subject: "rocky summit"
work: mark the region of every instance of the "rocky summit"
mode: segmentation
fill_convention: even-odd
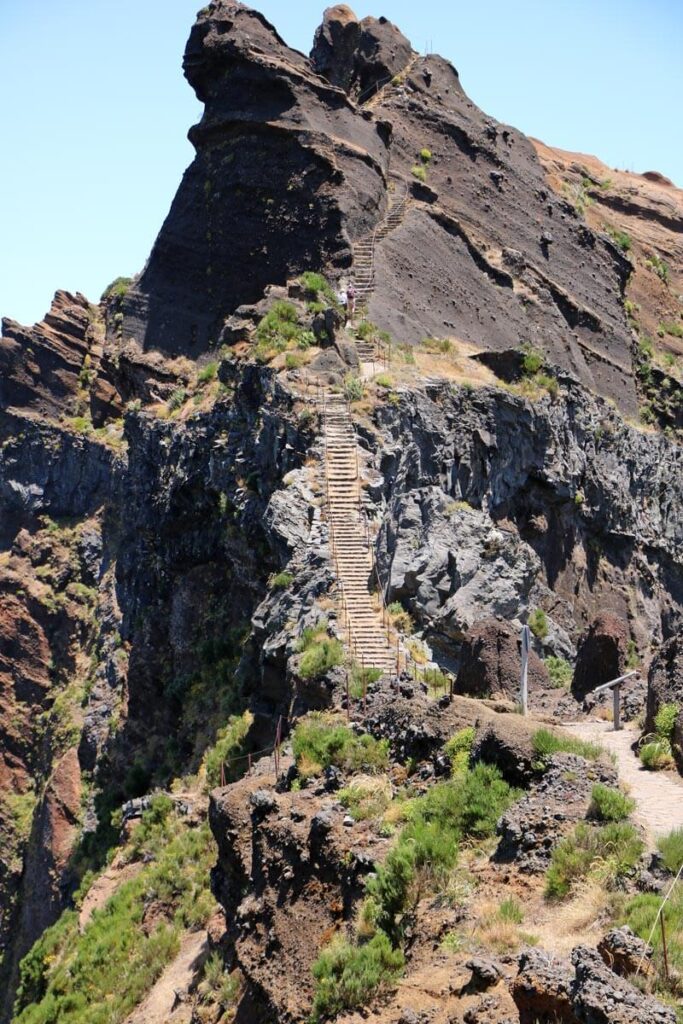
[[[611,170],[594,157],[551,149],[477,109],[447,59],[417,53],[396,25],[338,5],[325,11],[308,57],[291,48],[260,13],[232,0],[212,0],[191,28],[182,67],[205,112],[189,133],[195,152],[145,266],[133,279],[116,278],[98,301],[59,290],[42,322],[29,327],[3,318],[0,351],[0,1019],[3,1024],[527,1024],[671,1024],[683,1018],[683,451],[683,192],[660,174]]]

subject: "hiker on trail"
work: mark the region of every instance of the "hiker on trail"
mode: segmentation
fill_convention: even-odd
[[[349,316],[353,316],[355,312],[356,295],[356,291],[353,282],[351,282],[347,290],[347,309]]]
[[[342,285],[339,289],[337,296],[337,300],[339,304],[342,308],[344,312],[345,320],[348,316],[348,297],[346,288]]]

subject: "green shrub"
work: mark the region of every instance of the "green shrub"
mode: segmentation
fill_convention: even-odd
[[[357,699],[363,696],[367,688],[379,680],[383,673],[383,669],[372,666],[362,666],[354,662],[351,668],[351,682],[350,686],[351,696]]]
[[[318,774],[331,765],[353,772],[364,771],[384,771],[388,763],[388,742],[378,741],[368,734],[357,735],[337,718],[323,713],[313,712],[297,724],[292,739],[292,747],[299,774],[306,777]]]
[[[432,160],[432,155],[431,151],[427,148],[422,148],[419,154],[420,159],[424,164],[428,164]]]
[[[444,746],[444,753],[450,758],[452,765],[452,774],[454,775],[468,768],[471,752],[475,737],[475,728],[471,725],[458,731],[448,740]]]
[[[289,370],[295,370],[299,368],[303,365],[303,358],[299,353],[293,352],[287,352],[285,358],[285,368]]]
[[[377,326],[368,320],[362,320],[357,326],[355,330],[356,336],[361,340],[369,340],[375,337],[377,333]]]
[[[549,674],[551,685],[555,688],[568,688],[571,684],[573,673],[572,667],[568,661],[562,657],[550,656],[545,659],[545,664]]]
[[[197,378],[198,384],[203,384],[208,383],[216,379],[218,371],[218,363],[214,361],[207,363],[198,373]]]
[[[294,580],[294,575],[288,571],[284,571],[279,573],[272,578],[271,585],[273,589],[285,589],[289,587]]]
[[[673,830],[666,835],[659,838],[657,842],[657,847],[668,870],[674,874],[677,874],[683,862],[683,828],[679,828]]]
[[[128,292],[132,284],[132,278],[119,276],[112,281],[105,289],[102,294],[100,301],[104,302],[113,297],[119,299],[123,298]]]
[[[304,273],[300,276],[299,280],[310,298],[315,302],[322,298],[327,300],[328,304],[336,304],[336,295],[333,287],[322,274],[309,271]]]
[[[411,169],[411,173],[415,178],[424,183],[426,182],[427,178],[426,170],[423,164],[415,164]]]
[[[448,676],[438,668],[426,668],[422,674],[422,679],[427,686],[431,694],[435,696],[443,694],[450,689],[450,680]]]
[[[655,951],[654,962],[662,965],[663,957],[661,930],[660,925],[655,926],[662,901],[662,895],[657,893],[642,893],[629,900],[620,923],[627,924],[639,937],[653,945]],[[679,884],[675,888],[665,907],[667,942],[667,953],[672,982],[670,990],[676,995],[677,980],[683,972],[683,887]],[[659,992],[668,988],[662,979],[657,979]]]
[[[581,821],[571,834],[559,843],[553,851],[550,866],[546,875],[546,897],[550,899],[562,899],[568,895],[576,883],[591,874],[596,874],[607,886],[627,874],[634,868],[644,849],[644,844],[633,825],[625,822],[611,822],[600,828]]]
[[[406,612],[400,602],[396,601],[389,604],[387,610],[392,624],[397,631],[407,634],[413,633],[414,625],[413,620],[409,612]]]
[[[169,411],[174,412],[181,408],[185,403],[187,399],[187,393],[185,388],[181,387],[174,390],[167,402],[167,407]]]
[[[265,361],[275,353],[282,352],[291,347],[297,346],[304,349],[310,345],[310,332],[304,330],[298,322],[298,315],[296,307],[291,303],[284,300],[278,300],[264,316],[259,323],[256,329],[256,356],[261,361]]]
[[[656,771],[668,768],[673,765],[673,760],[671,750],[671,746],[668,740],[659,738],[651,740],[643,744],[640,748],[639,753],[639,757],[644,767],[648,770]]]
[[[655,717],[655,733],[661,738],[672,742],[676,722],[679,712],[679,707],[674,703],[665,703],[660,708]]]
[[[615,821],[621,821],[629,817],[636,806],[636,802],[617,789],[598,783],[592,787],[591,802],[588,812],[588,816],[606,822]]]
[[[377,386],[388,388],[392,386],[393,382],[391,377],[387,374],[378,374],[375,378],[375,382]]]
[[[666,261],[657,255],[655,254],[645,261],[645,266],[656,274],[664,284],[668,284],[670,273],[670,269]]]
[[[660,324],[661,332],[677,338],[683,338],[683,324],[675,322],[664,322]]]
[[[234,759],[241,756],[244,752],[246,739],[253,721],[253,717],[250,712],[245,712],[241,715],[231,716],[226,725],[218,731],[215,743],[207,752],[204,757],[203,766],[205,772],[207,789],[211,789],[219,785],[221,781],[221,765],[224,765],[224,772],[227,780],[232,782],[240,773],[240,765],[244,766],[244,762],[229,763]]]
[[[460,840],[467,837],[480,839],[494,835],[497,820],[518,794],[502,778],[497,768],[479,762],[472,770],[465,770],[449,781],[436,784],[410,805],[408,821],[401,832],[397,843],[375,875],[367,884],[367,892],[377,906],[377,926],[399,942],[403,931],[404,916],[413,901],[418,899],[420,885],[443,886],[449,873],[457,861]]]
[[[303,654],[299,664],[298,674],[303,679],[308,680],[320,678],[326,674],[329,670],[343,662],[343,648],[341,642],[335,638],[321,635],[319,639],[303,648]]]
[[[500,920],[508,922],[512,924],[521,924],[523,920],[524,916],[521,906],[512,896],[502,902],[499,906],[497,916]]]
[[[544,359],[543,355],[529,344],[522,345],[523,356],[522,367],[525,375],[531,377],[535,376],[539,371],[543,365]]]
[[[603,752],[603,748],[597,744],[567,735],[558,734],[542,727],[532,735],[532,745],[536,760],[535,764],[538,770],[545,771],[549,758],[556,753],[568,753],[575,754],[589,760],[597,760]]]
[[[320,954],[313,967],[316,988],[313,1005],[313,1020],[317,1022],[332,1018],[344,1011],[366,1007],[370,999],[382,989],[391,985],[399,975],[404,965],[404,956],[400,950],[393,949],[387,936],[381,932],[377,932],[368,943],[356,944],[338,936]]]
[[[351,402],[361,400],[364,394],[364,383],[360,378],[352,374],[347,374],[344,379],[344,393],[346,398]]]
[[[632,247],[632,242],[630,236],[625,232],[613,229],[608,232],[617,246],[624,252],[628,252]]]
[[[640,664],[640,658],[635,640],[629,639],[627,646],[627,654],[625,664],[626,668],[630,670],[633,669],[638,668]]]
[[[546,613],[541,609],[536,609],[528,616],[528,624],[531,631],[537,638],[544,639],[548,633],[548,622]]]

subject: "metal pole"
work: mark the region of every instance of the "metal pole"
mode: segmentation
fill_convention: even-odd
[[[528,660],[530,645],[530,630],[528,625],[524,625],[522,629],[521,640],[521,657],[522,661],[520,695],[520,702],[522,715],[527,715],[528,711]]]
[[[620,716],[620,696],[621,684],[618,684],[613,687],[613,709],[614,731],[618,731],[621,729]]]
[[[664,914],[663,908],[660,914],[660,923],[662,938],[663,956],[664,960],[665,974],[667,981],[669,980],[669,973],[668,954],[665,929]]]

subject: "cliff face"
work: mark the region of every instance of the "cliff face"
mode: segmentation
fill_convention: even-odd
[[[344,92],[316,74],[308,60],[288,47],[261,15],[237,3],[222,0],[203,9],[191,33],[183,61],[186,77],[206,107],[201,122],[189,132],[198,154],[186,174],[143,273],[125,300],[123,334],[137,339],[144,347],[196,357],[218,342],[224,318],[242,304],[258,300],[267,284],[280,283],[306,268],[350,264],[350,240],[370,229],[384,201],[390,127],[373,118],[365,118]]]
[[[309,710],[343,706],[346,676],[340,665],[316,679],[301,673],[301,633],[324,619],[344,638],[325,504],[321,388],[348,389],[364,500],[386,601],[401,603],[438,668],[457,673],[465,645],[478,630],[502,644],[497,618],[507,622],[507,675],[517,673],[517,629],[534,614],[545,616],[531,675],[541,707],[553,713],[569,698],[550,690],[544,658],[574,659],[584,630],[600,611],[619,617],[622,639],[644,658],[683,627],[681,449],[667,436],[625,422],[647,395],[662,426],[683,426],[676,366],[679,317],[681,197],[662,181],[613,174],[609,189],[595,161],[550,151],[481,113],[465,95],[454,68],[438,56],[420,57],[387,19],[358,18],[343,4],[326,11],[309,58],[289,48],[260,14],[230,0],[216,0],[200,12],[185,51],[184,72],[206,109],[190,135],[197,151],[143,271],[133,282],[116,281],[98,304],[59,291],[43,321],[28,328],[5,318],[0,346],[0,983],[3,1021],[10,1021],[21,959],[56,919],[58,932],[24,962],[22,1011],[54,997],[61,963],[90,940],[71,914],[76,889],[117,850],[127,869],[151,872],[163,844],[137,842],[121,808],[159,788],[175,787],[192,812],[172,821],[180,836],[204,827],[200,862],[215,857],[198,810],[234,755],[270,751],[278,722],[287,728]],[[280,779],[278,796],[257,794],[276,784],[265,759],[253,775],[212,797],[211,823],[219,853],[212,885],[227,914],[206,942],[246,978],[239,1020],[303,1021],[311,1008],[311,963],[327,938],[355,915],[366,877],[387,854],[389,834],[349,823],[329,796],[341,783],[334,773],[299,791]],[[516,786],[535,779],[528,730],[471,701],[437,702],[404,677],[396,692],[383,683],[370,695],[365,727],[392,742],[391,786],[416,785],[418,794],[449,769],[440,750],[451,733],[475,722],[487,757],[497,757]],[[363,339],[345,330],[331,296],[339,281],[359,271],[359,247],[403,199],[403,217],[377,236],[367,317],[391,335],[393,364],[379,377],[359,362]],[[174,921],[176,893],[153,897],[145,874],[138,934],[153,938],[156,918]],[[447,914],[416,935],[418,986],[430,1009],[428,967]],[[197,1020],[210,1023],[201,957],[184,986]],[[182,926],[207,928],[208,878]],[[529,1019],[499,980],[500,1019]],[[288,334],[269,336],[263,320],[284,304]],[[475,1011],[452,990],[434,1017]],[[292,279],[306,270],[327,274],[323,288]],[[249,722],[234,744],[229,731],[245,711]],[[99,880],[111,895],[118,866]],[[544,374],[524,369],[530,351]],[[515,734],[491,741],[487,728]],[[656,339],[646,359],[644,332]]]
[[[631,353],[632,339],[621,302],[631,266],[611,237],[592,230],[569,201],[557,198],[549,188],[532,143],[517,131],[486,116],[466,97],[454,68],[440,57],[416,58],[404,37],[386,20],[358,22],[347,7],[330,8],[317,35],[310,61],[287,47],[263,17],[237,3],[220,2],[203,9],[192,32],[185,55],[185,74],[206,107],[202,120],[189,134],[197,149],[146,267],[124,301],[123,335],[145,347],[197,356],[219,340],[224,319],[243,303],[256,301],[265,286],[312,267],[327,266],[333,273],[351,265],[351,243],[372,231],[386,208],[387,171],[412,189],[415,200],[403,224],[378,246],[370,317],[400,340],[413,343],[424,335],[453,336],[487,349],[504,349],[525,342],[540,345],[550,358],[633,414],[636,402]]]

